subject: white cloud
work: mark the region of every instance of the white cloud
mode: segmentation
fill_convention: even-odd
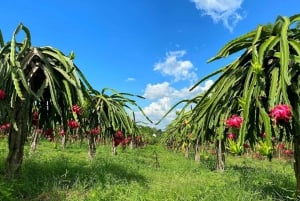
[[[197,86],[194,90],[190,91],[190,87],[185,87],[179,90],[175,89],[176,88],[171,87],[170,83],[166,82],[164,82],[156,84],[147,84],[147,86],[143,96],[144,97],[151,100],[156,99],[160,99],[164,97],[169,97],[173,99],[171,100],[189,99],[194,97],[198,94],[204,91],[205,91],[214,83],[213,80],[207,80],[207,81],[202,84],[204,85]]]
[[[191,99],[195,97],[209,88],[213,84],[213,80],[209,80],[196,87],[194,90],[190,91],[191,86],[186,87],[178,88],[173,87],[172,84],[166,81],[159,83],[151,83],[147,84],[144,92],[143,97],[151,101],[149,104],[142,108],[144,112],[153,122],[153,123],[157,123],[173,106],[183,100],[187,100]],[[184,60],[180,59],[187,53],[183,50],[179,51],[172,51],[167,53],[164,61],[159,63],[155,64],[154,70],[160,72],[164,75],[173,76],[176,81],[189,81],[193,85],[197,78],[192,62],[188,60]],[[170,112],[159,125],[147,125],[163,129],[176,117],[176,110],[180,110],[184,103],[182,103]],[[140,112],[135,112],[136,122],[147,123],[147,121]]]
[[[176,82],[182,80],[189,80],[194,81],[197,77],[195,72],[194,71],[192,62],[188,60],[178,60],[186,54],[186,51],[182,50],[178,51],[172,51],[167,53],[166,56],[165,60],[162,62],[156,63],[154,66],[154,71],[158,71],[165,75],[174,77],[174,81]]]
[[[158,119],[162,117],[171,107],[171,101],[170,97],[164,97],[155,102],[153,102],[148,106],[147,106],[143,109],[146,115],[153,117],[155,118],[153,119]]]
[[[163,97],[172,93],[175,89],[169,86],[171,85],[167,82],[162,82],[164,83],[152,84],[147,84],[145,91],[143,96],[148,99],[155,99]]]
[[[199,86],[200,91],[206,91],[213,85],[214,81],[212,80],[207,80],[204,84],[203,86]]]
[[[152,123],[157,123],[170,109],[172,106],[173,102],[171,98],[169,97],[163,97],[163,98],[156,100],[158,101],[153,102],[147,106],[143,108],[143,110],[148,117],[154,122]],[[168,114],[160,124],[154,127],[156,127],[162,129],[164,129],[166,125],[172,121],[176,116],[176,115],[175,111],[172,111],[172,112]],[[141,114],[138,115],[137,118],[141,118]]]
[[[197,86],[193,91],[189,91],[190,87],[185,87],[181,89],[175,89],[167,82],[160,83],[156,84],[148,84],[146,88],[145,92],[143,96],[148,99],[150,99],[153,101],[149,105],[143,108],[143,110],[148,117],[155,123],[159,121],[175,104],[184,99],[190,99],[201,93],[209,88],[213,84],[213,80],[208,80],[202,84],[204,85]],[[162,129],[173,120],[176,116],[176,112],[174,109],[157,127]],[[136,120],[139,121],[146,122],[139,112],[136,115]],[[177,108],[180,109],[180,106]]]
[[[241,3],[242,5],[243,0],[192,0],[190,1],[195,3],[197,9],[202,11],[204,15],[206,15],[210,16],[213,20],[213,21],[217,23],[217,22],[222,21],[225,27],[229,29],[232,33],[234,27],[239,21],[243,19],[243,17],[236,11],[241,8]]]
[[[134,81],[135,81],[135,78],[130,77],[126,79],[127,82]]]

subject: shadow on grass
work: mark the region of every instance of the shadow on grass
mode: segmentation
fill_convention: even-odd
[[[272,200],[277,201],[281,201],[296,200],[295,189],[296,184],[294,178],[289,174],[287,174],[282,171],[277,170],[276,168],[260,167],[257,166],[253,167],[244,163],[239,165],[230,165],[226,169],[235,174],[239,174],[239,178],[240,188],[242,188],[246,191],[256,192],[259,191],[262,196],[262,199],[268,199],[272,198]]]
[[[42,197],[43,195],[47,195],[47,192],[60,192],[79,189],[77,190],[87,191],[93,188],[99,188],[100,185],[103,190],[106,186],[115,185],[127,185],[132,182],[136,182],[140,185],[145,186],[147,182],[145,177],[135,172],[134,170],[126,168],[123,164],[119,164],[115,161],[111,161],[104,159],[100,159],[96,158],[92,161],[83,160],[77,161],[68,158],[61,157],[48,160],[48,161],[43,160],[39,161],[36,159],[29,159],[24,163],[22,173],[22,178],[14,181],[6,181],[0,177],[0,186],[5,185],[7,194],[6,196],[8,201],[10,196],[14,200],[49,200]],[[54,199],[51,193],[52,199],[50,200],[63,200],[63,192]]]

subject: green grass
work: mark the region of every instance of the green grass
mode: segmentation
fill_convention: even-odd
[[[169,151],[157,145],[152,145],[145,148],[133,149],[126,149],[124,153],[120,148],[116,156],[111,155],[110,146],[98,146],[96,158],[92,161],[88,159],[86,145],[80,146],[76,144],[70,145],[64,150],[55,147],[50,142],[41,141],[36,153],[30,154],[26,148],[22,172],[22,179],[9,181],[0,176],[0,200],[27,201],[101,201],[122,201],[185,201],[200,200],[211,201],[220,200],[229,201],[290,200],[294,200],[295,180],[291,161],[276,160],[272,162],[244,157],[237,157],[227,156],[225,172],[219,173],[213,170],[214,161],[210,156],[198,164],[191,159],[186,159],[182,153],[176,153]],[[0,167],[3,168],[8,146],[2,141],[0,145]]]

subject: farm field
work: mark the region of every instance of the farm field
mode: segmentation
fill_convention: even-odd
[[[235,157],[226,155],[226,168],[223,173],[219,173],[214,170],[214,156],[206,155],[200,163],[195,162],[191,154],[189,159],[185,158],[183,153],[170,151],[159,145],[149,145],[145,148],[129,149],[122,151],[119,146],[115,156],[111,154],[111,147],[107,145],[98,145],[96,157],[92,161],[87,158],[87,145],[69,144],[65,150],[48,141],[41,141],[35,153],[30,153],[28,144],[25,149],[24,163],[22,167],[22,177],[18,180],[7,180],[1,176],[0,181],[0,200],[25,201],[98,201],[102,200],[123,201],[180,201],[203,200],[207,201],[224,200],[250,201],[267,200],[293,200],[295,183],[292,160],[274,159],[271,163],[267,160],[259,160],[249,156]],[[3,139],[0,143],[0,165],[2,172],[7,154],[7,141]]]

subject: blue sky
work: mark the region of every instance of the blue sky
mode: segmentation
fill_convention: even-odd
[[[262,0],[258,1],[252,0],[83,0],[42,0],[38,1],[28,0],[1,1],[0,26],[5,41],[10,41],[14,30],[17,26],[21,22],[30,29],[33,46],[51,46],[61,50],[66,54],[73,50],[76,55],[75,62],[83,72],[94,88],[100,90],[106,87],[112,88],[118,91],[144,96],[146,100],[137,100],[139,104],[155,123],[174,104],[180,100],[193,97],[210,86],[213,80],[208,81],[192,92],[187,91],[196,81],[226,64],[224,60],[206,64],[207,60],[216,54],[221,47],[231,40],[254,29],[259,25],[275,21],[278,15],[290,16],[299,13],[299,0]],[[175,114],[173,113],[157,128],[162,128],[173,119]],[[137,121],[144,121],[138,113],[137,114]]]

